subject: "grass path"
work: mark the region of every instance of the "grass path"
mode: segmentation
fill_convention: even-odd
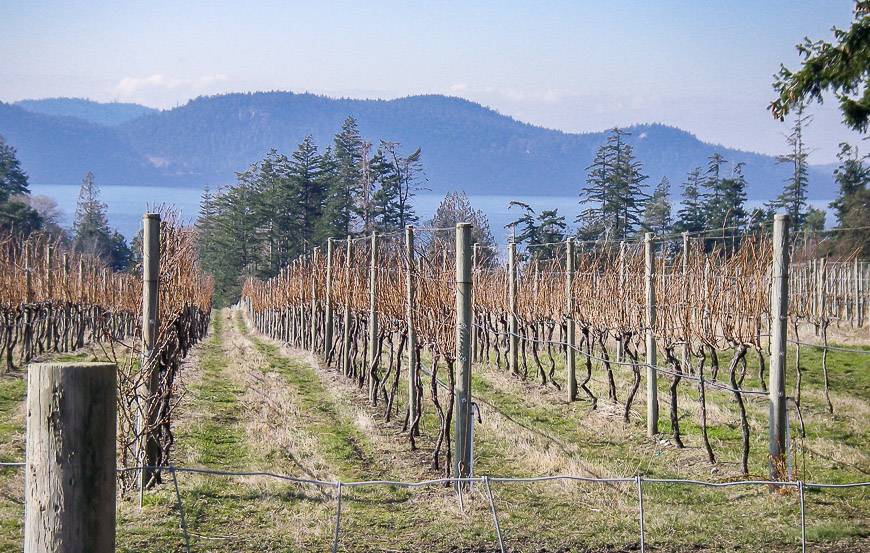
[[[214,312],[210,337],[195,348],[180,373],[181,399],[174,423],[176,439],[173,462],[180,466],[265,470],[328,481],[374,479],[419,480],[437,477],[429,455],[438,420],[429,403],[424,409],[420,451],[412,452],[401,428],[406,382],[402,374],[395,418],[385,423],[383,408],[370,406],[363,391],[333,370],[320,368],[315,358],[251,331],[238,310]],[[640,419],[624,424],[618,410],[602,399],[599,411],[591,414],[586,403],[565,404],[559,391],[519,381],[496,369],[475,366],[473,387],[483,420],[475,426],[475,473],[505,476],[553,474],[682,476],[708,479],[725,477],[735,468],[723,460],[714,476],[699,447],[690,414],[684,421],[689,448],[678,451],[666,442],[645,440]],[[262,478],[235,478],[177,474],[193,552],[326,551],[332,546],[336,504],[335,489],[296,485]],[[464,495],[464,511],[450,489],[433,487],[411,490],[382,487],[343,489],[341,551],[495,551],[497,544],[488,501],[480,485]],[[633,484],[494,484],[493,491],[504,537],[511,551],[627,551],[638,547],[637,495]],[[761,489],[712,490],[651,486],[645,488],[647,544],[657,549],[681,551],[744,550],[794,551],[799,543],[797,494],[778,496]],[[842,371],[832,371],[832,395],[839,412],[833,418],[822,416],[814,371],[805,372],[807,417],[830,422],[810,443],[834,460],[812,459],[812,471],[857,480],[847,462],[864,463],[856,452],[866,451],[866,381],[860,365],[846,363]],[[128,498],[119,507],[118,550],[132,553],[185,552],[172,476],[165,472],[165,483],[147,493],[142,511]],[[809,536],[816,551],[859,551],[868,545],[868,492],[807,493]],[[0,377],[0,460],[23,457],[23,378]],[[0,551],[20,548],[20,474],[0,470]],[[738,428],[726,424],[733,413],[727,401],[715,400],[716,417],[722,423],[714,445],[727,457]],[[753,424],[761,424],[762,412],[752,407]],[[851,395],[837,392],[852,383]],[[680,409],[692,411],[691,397]],[[755,456],[764,448],[753,442]],[[808,369],[815,361],[805,354]]]

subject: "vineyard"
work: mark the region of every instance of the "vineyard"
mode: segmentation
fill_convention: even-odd
[[[504,255],[469,243],[470,228],[409,228],[403,232],[330,240],[268,280],[246,279],[239,306],[211,313],[211,282],[196,268],[192,234],[165,215],[157,237],[145,238],[142,269],[122,275],[40,240],[3,242],[4,350],[12,379],[3,381],[0,411],[13,421],[0,429],[0,483],[0,545],[14,549],[20,542],[22,431],[23,388],[12,386],[17,367],[40,360],[88,359],[113,361],[118,366],[118,549],[125,551],[399,550],[520,551],[735,549],[857,551],[868,547],[868,414],[870,410],[870,264],[854,256],[834,260],[817,254],[822,237],[789,240],[787,224],[717,239],[705,232],[611,242],[566,241],[521,249],[509,242]],[[151,305],[142,289],[156,292],[160,324],[142,332]],[[159,263],[152,266],[146,250],[159,242]]]

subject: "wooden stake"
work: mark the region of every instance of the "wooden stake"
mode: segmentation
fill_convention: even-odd
[[[567,315],[566,320],[566,358],[568,401],[575,401],[577,397],[576,362],[575,350],[576,342],[576,333],[574,315],[574,297],[573,292],[574,270],[574,243],[573,238],[568,237],[566,244],[566,280],[565,285],[566,311]]]
[[[456,357],[459,375],[456,381],[454,410],[456,414],[455,439],[456,446],[455,473],[460,478],[468,477],[473,474],[472,459],[471,429],[472,417],[470,337],[469,333],[471,326],[471,294],[472,290],[471,267],[471,246],[470,237],[472,225],[468,223],[458,223],[456,229]]]
[[[769,443],[770,477],[775,480],[782,477],[785,466],[787,410],[786,412],[785,375],[787,356],[789,253],[788,245],[789,237],[789,216],[784,214],[778,214],[774,216],[771,304],[772,311],[771,322],[771,349],[769,383]]]
[[[24,544],[24,553],[115,553],[116,485],[116,426],[117,366],[109,363],[44,363],[31,365],[28,370],[27,397]]]
[[[657,358],[655,334],[656,317],[655,294],[655,256],[653,238],[653,233],[647,232],[644,239],[645,257],[646,312],[646,352],[647,374],[647,433],[650,438],[658,434],[658,419],[659,413],[657,397]]]

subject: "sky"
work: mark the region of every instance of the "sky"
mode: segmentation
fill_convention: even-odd
[[[618,2],[554,1],[435,2],[221,1],[55,1],[1,0],[0,5],[0,101],[63,96],[138,103],[168,109],[197,96],[235,91],[287,90],[357,98],[390,98],[438,92],[470,99],[526,122],[570,132],[594,131],[641,122],[660,122],[686,129],[706,141],[769,154],[784,153],[788,124],[774,121],[766,109],[773,96],[771,81],[781,62],[794,69],[800,62],[794,46],[805,37],[831,40],[831,26],[848,27],[853,5],[850,0],[800,1],[767,0]],[[815,118],[806,133],[813,163],[833,163],[838,143],[862,138],[844,128],[833,97],[808,111]]]

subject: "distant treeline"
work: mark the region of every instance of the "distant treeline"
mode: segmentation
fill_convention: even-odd
[[[238,297],[240,275],[253,275],[263,278],[275,275],[288,261],[333,237],[355,236],[362,233],[394,231],[419,221],[410,200],[425,181],[420,148],[406,153],[397,142],[381,140],[375,149],[361,138],[356,120],[349,116],[330,145],[320,149],[309,135],[290,156],[272,149],[265,157],[237,175],[237,183],[213,192],[207,189],[202,197],[198,226],[200,230],[200,256],[205,269],[215,275],[217,299],[225,301]]]

